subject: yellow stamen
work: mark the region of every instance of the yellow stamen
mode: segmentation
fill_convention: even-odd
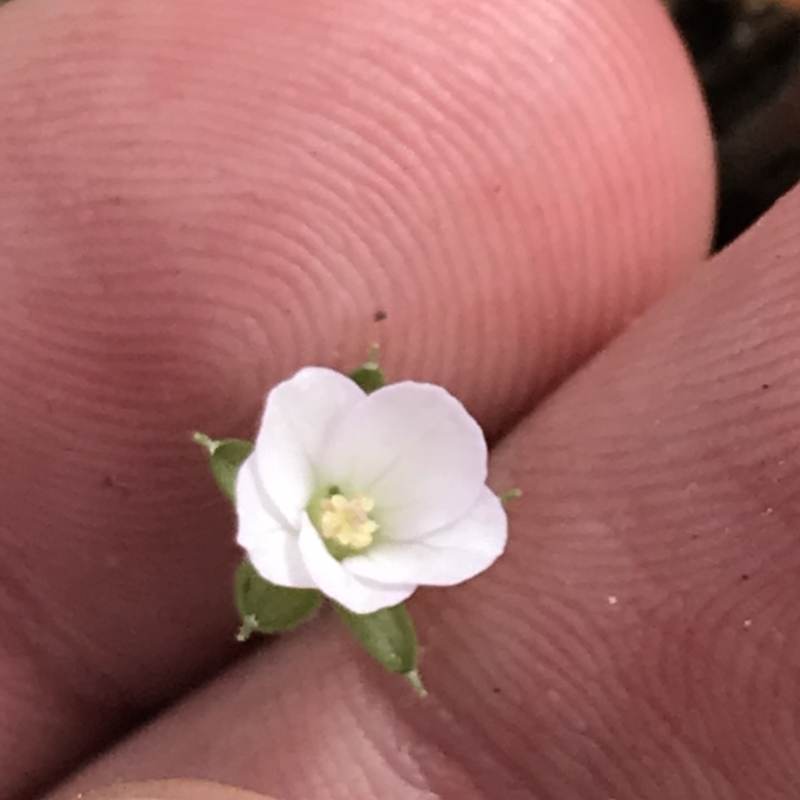
[[[325,539],[352,550],[362,550],[372,544],[378,525],[368,516],[374,507],[374,501],[370,498],[359,494],[350,499],[341,494],[335,494],[320,501],[320,508],[322,512],[320,519],[320,532]]]

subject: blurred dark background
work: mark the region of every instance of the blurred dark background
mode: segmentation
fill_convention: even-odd
[[[800,178],[800,0],[664,0],[670,10],[694,60],[708,102],[718,148],[720,193],[715,247],[723,247],[751,224]]]

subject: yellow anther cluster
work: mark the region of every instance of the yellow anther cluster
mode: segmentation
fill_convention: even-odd
[[[379,529],[377,523],[368,516],[374,507],[374,500],[363,495],[357,495],[350,499],[341,494],[334,494],[319,501],[322,513],[320,519],[320,532],[324,538],[352,550],[362,550],[372,544],[375,532]]]

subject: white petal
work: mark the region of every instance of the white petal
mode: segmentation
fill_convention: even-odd
[[[340,419],[321,455],[320,474],[352,491],[361,491],[376,501],[376,519],[389,530],[398,530],[409,536],[419,534],[444,526],[463,514],[472,506],[486,480],[487,468],[487,447],[482,431],[460,402],[440,387],[421,383],[405,382],[385,387],[368,396]]]
[[[414,540],[382,542],[363,555],[353,556],[346,560],[347,569],[354,575],[377,582],[414,582],[421,585],[453,585],[468,580],[488,568],[504,551],[507,539],[507,515],[498,497],[485,486],[477,503],[462,517],[450,525]]]
[[[313,525],[305,513],[300,534],[300,549],[307,568],[321,592],[344,607],[357,614],[367,614],[388,607],[396,605],[409,597],[416,588],[416,584],[397,585],[388,583],[376,584],[369,580],[362,579],[352,575],[345,567],[346,561],[340,562],[331,556]]]
[[[299,532],[291,528],[274,505],[260,484],[255,469],[255,460],[252,454],[242,465],[237,476],[236,491],[236,506],[238,522],[237,542],[246,552],[254,567],[264,578],[278,585],[299,588],[313,588],[315,584],[304,564],[299,548]]]
[[[265,411],[255,445],[258,470],[264,488],[290,523],[299,529],[301,513],[315,490],[315,476],[314,467],[323,444],[331,436],[331,431],[342,415],[365,398],[365,393],[348,377],[327,368],[311,367],[302,369],[291,378],[275,386],[268,395]]]

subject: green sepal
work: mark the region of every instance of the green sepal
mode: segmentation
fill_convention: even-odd
[[[365,649],[383,666],[389,671],[403,675],[421,696],[425,696],[427,692],[421,680],[418,669],[418,652],[416,631],[411,617],[405,605],[401,604],[364,615],[355,614],[334,602],[337,613],[351,632]]]
[[[378,348],[376,344],[372,349],[368,360],[350,373],[349,376],[362,390],[369,394],[383,387],[386,383],[386,378],[378,363]]]
[[[251,442],[237,439],[214,440],[204,434],[198,432],[194,434],[194,441],[204,447],[209,455],[211,471],[219,488],[231,501],[235,501],[235,489],[236,479],[240,466],[251,453],[254,446]]]
[[[319,591],[312,589],[296,589],[278,586],[268,581],[258,574],[249,559],[245,558],[237,570],[234,582],[234,591],[236,606],[242,618],[242,626],[237,637],[238,641],[244,641],[254,632],[275,633],[288,631],[306,621],[320,606],[322,597]]]

